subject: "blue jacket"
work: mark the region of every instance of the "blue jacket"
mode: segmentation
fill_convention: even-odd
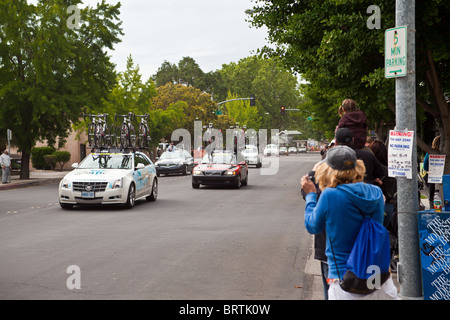
[[[326,188],[321,194],[318,203],[316,193],[310,193],[306,195],[305,222],[305,226],[308,232],[312,234],[317,234],[326,229],[327,237],[326,252],[329,268],[328,278],[334,279],[338,278],[338,271],[341,279],[346,269],[346,262],[351,251],[364,219],[362,212],[367,216],[371,215],[374,220],[383,223],[384,215],[384,203],[382,191],[379,187],[361,182],[358,183],[346,184],[338,186],[335,188]],[[330,237],[334,251],[334,258],[330,245]],[[336,264],[339,266],[337,271]]]

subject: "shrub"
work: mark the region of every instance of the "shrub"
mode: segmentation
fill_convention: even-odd
[[[52,155],[54,161],[57,162],[60,166],[60,170],[61,172],[64,165],[64,164],[70,161],[71,156],[70,152],[66,151],[55,151]]]
[[[47,155],[51,155],[55,152],[55,148],[51,147],[33,147],[31,151],[31,156],[32,166],[37,169],[50,169],[51,167],[46,162],[44,156]]]
[[[55,165],[55,161],[53,157],[53,155],[45,155],[44,158],[45,161],[48,166],[50,166],[50,168],[52,171]]]

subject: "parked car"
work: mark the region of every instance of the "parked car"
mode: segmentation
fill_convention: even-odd
[[[279,155],[289,155],[288,151],[286,147],[280,147],[279,151]]]
[[[262,165],[262,157],[260,152],[259,151],[257,146],[251,145],[246,145],[245,149],[242,153],[248,165],[255,165],[259,169]]]
[[[279,150],[277,145],[273,144],[268,144],[264,149],[264,156],[268,156],[273,155],[278,156],[279,154]]]
[[[289,147],[288,150],[289,153],[292,154],[290,153],[296,154],[297,152],[297,148],[295,147]]]
[[[194,160],[187,150],[180,149],[179,150],[169,151],[164,152],[159,158],[155,164],[158,177],[162,174],[170,174],[174,173],[189,174],[191,173],[194,166]]]
[[[306,153],[307,151],[306,147],[299,147],[298,150],[299,153]]]
[[[210,154],[205,155],[199,164],[194,168],[192,176],[192,188],[198,188],[202,185],[230,185],[235,188],[239,188],[248,184],[248,166],[242,154],[237,155],[233,152],[226,150],[215,150]]]
[[[118,153],[103,152],[101,153],[92,153],[85,157],[81,164],[75,163],[71,166],[75,169],[69,173],[60,181],[58,194],[60,206],[64,209],[69,209],[76,205],[109,204],[122,204],[131,209],[139,198],[145,198],[149,201],[156,201],[158,194],[158,183],[155,166],[149,158],[145,154],[140,152]]]

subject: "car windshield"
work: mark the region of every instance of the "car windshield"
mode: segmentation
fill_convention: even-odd
[[[204,156],[201,162],[203,164],[211,164],[209,163],[216,164],[236,164],[236,157],[231,153],[212,153],[214,154],[209,154]]]
[[[183,154],[182,151],[167,151],[169,152],[164,152],[160,157],[161,160],[172,159],[181,159],[183,158]]]
[[[108,154],[110,153],[102,154],[98,154],[94,153],[87,156],[76,169],[131,169],[131,165],[132,163],[131,159],[131,155],[127,154]]]

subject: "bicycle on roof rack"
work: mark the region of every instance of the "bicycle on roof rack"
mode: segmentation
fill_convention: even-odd
[[[141,118],[139,125],[137,139],[137,144],[139,148],[148,148],[150,139],[152,138],[148,135],[149,130],[148,127],[147,120],[149,116],[150,115],[147,114],[143,115],[135,115],[135,117],[137,117]]]
[[[96,115],[90,114],[83,114],[84,119],[86,122],[86,117],[89,117],[90,122],[88,125],[88,138],[89,146],[93,146],[95,148],[110,146],[113,144],[113,140],[115,140],[115,133],[114,125],[110,128],[107,123],[108,114],[100,114]]]
[[[115,121],[118,117],[123,119],[122,124],[117,128],[117,132],[116,136],[117,140],[117,145],[123,148],[136,148],[136,135],[135,128],[132,122],[134,118],[134,113],[130,112],[126,115],[121,115],[115,114]]]

